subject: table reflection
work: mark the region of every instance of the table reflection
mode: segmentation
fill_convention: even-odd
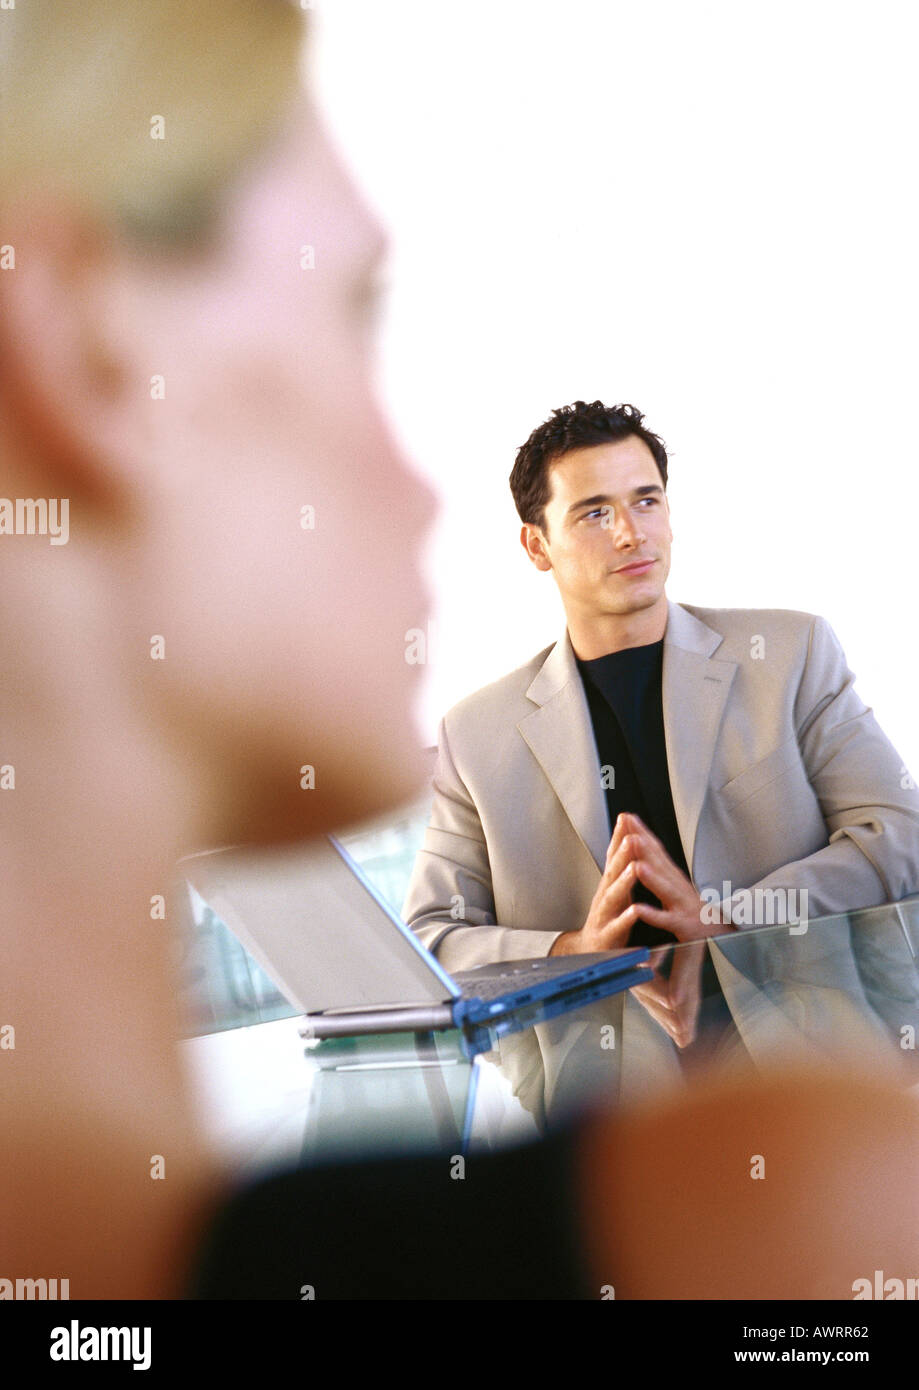
[[[501,1040],[485,1062],[500,1069],[518,1100],[541,1128],[566,1119],[585,1104],[629,1104],[692,1085],[694,1080],[717,1073],[743,1079],[786,1065],[836,1068],[908,1086],[919,1084],[916,1041],[919,1030],[919,901],[914,900],[810,921],[805,931],[779,926],[747,929],[704,941],[659,948],[652,952],[653,979],[629,992]]]
[[[655,948],[648,982],[500,1039],[471,1066],[457,1032],[305,1046],[299,1032],[298,1012],[202,901],[186,938],[187,1018],[196,1070],[205,1069],[212,1110],[241,1160],[256,1162],[267,1140],[284,1158],[302,1163],[333,1154],[394,1152],[447,1145],[451,1152],[502,1146],[566,1122],[587,1106],[626,1107],[691,1087],[715,1075],[751,1082],[774,1067],[826,1067],[910,1087],[918,1084],[919,984],[919,899],[812,920],[805,925],[746,928],[698,942]]]

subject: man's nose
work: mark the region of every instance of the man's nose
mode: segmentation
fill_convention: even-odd
[[[614,543],[620,547],[635,547],[642,543],[644,537],[634,518],[625,509],[613,514],[612,526]]]

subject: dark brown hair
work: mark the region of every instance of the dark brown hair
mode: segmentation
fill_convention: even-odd
[[[625,404],[608,407],[598,400],[590,404],[580,401],[554,410],[548,420],[537,427],[518,451],[509,482],[518,513],[522,521],[544,527],[546,505],[550,497],[549,466],[570,451],[636,436],[647,444],[653,455],[666,490],[668,458],[663,440],[643,426],[643,413],[633,405]]]

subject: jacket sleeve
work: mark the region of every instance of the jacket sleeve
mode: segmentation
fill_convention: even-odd
[[[403,918],[447,970],[463,970],[498,961],[546,956],[561,932],[518,928],[497,924],[491,866],[486,838],[478,809],[455,765],[445,719],[440,725],[431,814],[421,850],[417,856],[403,909]]]
[[[807,891],[806,906],[800,914],[810,918],[898,901],[919,891],[919,792],[905,765],[856,691],[841,645],[826,620],[816,617],[810,632],[807,655],[795,703],[795,725],[801,755],[827,827],[828,845],[803,858],[784,865],[749,888],[796,890],[799,905],[802,889]],[[743,895],[736,892],[722,903],[722,913],[739,926],[750,925],[740,904]]]

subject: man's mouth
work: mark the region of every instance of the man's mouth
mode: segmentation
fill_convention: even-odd
[[[652,559],[631,562],[614,570],[613,573],[624,574],[639,574],[645,572],[656,562]]]

